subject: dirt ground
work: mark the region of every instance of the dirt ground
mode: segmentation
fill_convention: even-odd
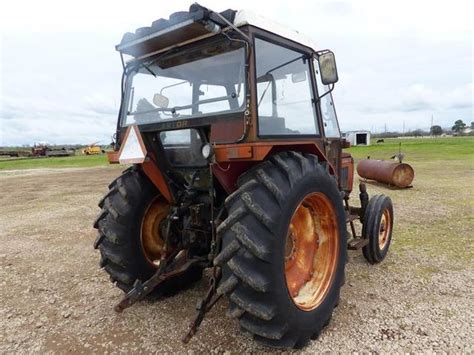
[[[237,322],[225,317],[226,301],[221,301],[205,320],[199,332],[187,346],[179,342],[194,312],[196,301],[206,291],[204,282],[176,296],[163,300],[142,302],[118,315],[112,309],[123,293],[110,283],[107,275],[98,266],[99,254],[91,247],[96,235],[91,225],[98,211],[97,203],[112,179],[119,174],[120,169],[99,167],[83,169],[48,169],[0,172],[0,353],[13,352],[135,353],[142,352],[263,352],[271,349],[259,347],[247,334],[240,332]],[[413,189],[397,191],[378,186],[369,186],[369,193],[382,192],[390,195],[394,201],[396,224],[392,248],[386,260],[378,266],[367,265],[360,252],[351,252],[341,301],[330,324],[320,337],[303,350],[307,352],[343,352],[354,351],[385,352],[415,352],[424,351],[470,353],[474,351],[474,320],[473,207],[472,170],[454,162],[449,167],[428,163],[414,167],[418,174]]]

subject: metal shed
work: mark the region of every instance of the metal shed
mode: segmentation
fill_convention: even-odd
[[[349,141],[352,146],[363,145],[370,145],[370,138],[371,134],[370,131],[348,131],[343,134],[343,138],[344,136],[348,142]]]

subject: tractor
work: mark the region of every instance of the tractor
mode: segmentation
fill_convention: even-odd
[[[206,313],[222,298],[227,299],[229,317],[234,319],[259,342],[275,348],[301,348],[321,333],[339,302],[341,288],[344,283],[348,249],[361,250],[370,264],[381,262],[388,253],[393,229],[393,209],[391,199],[383,194],[369,198],[364,182],[359,185],[360,206],[350,206],[349,197],[353,189],[354,161],[350,154],[341,150],[350,146],[341,136],[332,95],[338,76],[333,51],[319,48],[307,37],[246,10],[216,12],[195,3],[187,11],[177,12],[125,35],[116,47],[122,61],[121,102],[112,152],[108,152],[108,162],[131,165],[109,185],[109,190],[99,203],[101,211],[94,224],[99,233],[93,247],[100,250],[100,264],[115,285],[126,293],[114,309],[119,312],[150,295],[169,296],[191,286],[207,273],[209,289],[198,302],[196,313],[183,340],[187,343],[196,332]]]

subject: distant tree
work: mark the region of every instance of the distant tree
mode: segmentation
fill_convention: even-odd
[[[398,132],[393,132],[389,131],[387,132],[383,132],[376,135],[377,136],[371,135],[374,136],[376,138],[396,138],[400,136],[400,133]]]
[[[471,129],[474,129],[474,121],[472,121],[471,124]]]
[[[424,130],[419,129],[417,129],[412,132],[414,137],[422,137],[424,132],[422,131]]]
[[[461,120],[457,120],[454,122],[454,126],[452,128],[453,131],[457,133],[461,133],[464,129],[466,126],[466,124]]]
[[[430,130],[431,135],[439,136],[440,135],[444,132],[443,131],[442,127],[438,125],[435,125],[431,127]]]

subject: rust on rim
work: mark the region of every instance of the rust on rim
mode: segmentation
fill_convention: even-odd
[[[147,261],[155,268],[159,266],[164,247],[164,240],[161,235],[161,223],[168,214],[169,210],[169,205],[163,197],[157,197],[150,205],[146,211],[142,221],[140,237],[141,245],[143,253]]]
[[[340,247],[336,212],[331,202],[324,194],[318,192],[307,195],[297,208],[292,217],[290,224],[285,246],[285,275],[288,291],[295,305],[302,310],[310,311],[319,306],[325,297],[333,281]]]
[[[378,235],[378,239],[379,249],[382,250],[385,248],[389,241],[390,234],[391,228],[391,221],[390,214],[388,209],[384,209],[381,219],[379,229]]]

